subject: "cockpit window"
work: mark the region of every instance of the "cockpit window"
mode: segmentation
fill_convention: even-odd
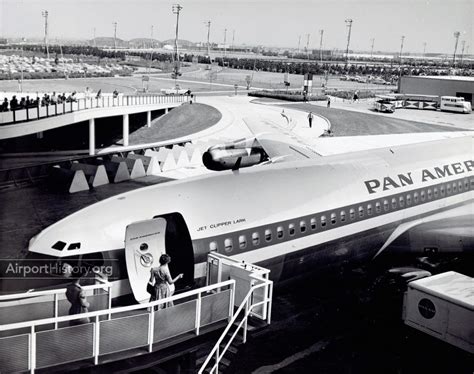
[[[66,243],[61,241],[59,241],[55,243],[52,247],[52,248],[57,250],[60,251],[64,249],[66,245]]]
[[[68,248],[68,250],[73,250],[80,249],[81,245],[81,243],[71,243]],[[142,249],[141,246],[140,249]]]

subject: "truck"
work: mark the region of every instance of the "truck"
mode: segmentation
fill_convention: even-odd
[[[443,111],[448,111],[464,113],[471,113],[472,111],[471,103],[464,100],[464,98],[460,97],[446,96],[442,96],[440,102],[440,110]]]
[[[465,101],[463,97],[445,96],[428,95],[410,94],[403,94],[404,104],[403,108],[410,109],[437,110],[452,112],[465,113],[471,113],[472,111],[471,102]]]
[[[403,310],[403,319],[405,324],[468,352],[474,353],[474,278],[452,271],[439,274],[410,282],[404,295]]]
[[[377,95],[373,104],[373,109],[380,112],[385,113],[393,113],[395,110],[395,104],[393,96]]]
[[[168,89],[161,89],[161,93],[165,95],[184,95],[190,93],[190,90],[186,89],[182,89],[179,85],[175,85],[175,87]]]

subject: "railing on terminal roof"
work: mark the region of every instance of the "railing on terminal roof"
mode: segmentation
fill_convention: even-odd
[[[105,95],[100,97],[95,97],[79,98],[72,101],[64,101],[60,103],[51,104],[43,106],[38,105],[33,107],[17,109],[5,112],[0,112],[0,124],[12,124],[20,122],[25,122],[74,112],[87,109],[104,108],[126,106],[147,105],[186,102],[189,98],[189,95],[122,95],[115,97],[109,95]]]
[[[10,332],[14,334],[0,338],[0,367],[2,372],[30,371],[81,360],[93,359],[94,364],[98,365],[100,357],[107,354],[136,349],[146,352],[152,352],[154,344],[160,343],[182,334],[193,333],[198,336],[202,328],[224,320],[229,322],[233,313],[235,289],[235,280],[229,280],[152,302],[74,315],[56,317],[18,323],[0,324],[0,332]],[[69,326],[70,321],[88,318],[93,322]],[[155,307],[169,303],[174,301],[175,305],[155,311]],[[59,324],[57,328],[47,328],[53,325]],[[26,332],[17,332],[25,328]]]

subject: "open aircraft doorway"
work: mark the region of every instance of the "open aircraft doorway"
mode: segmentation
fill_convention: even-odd
[[[173,277],[180,273],[184,273],[184,279],[176,283],[176,289],[181,289],[187,286],[191,286],[194,278],[194,258],[191,240],[189,233],[183,218],[180,214],[173,213],[148,220],[135,222],[127,226],[125,238],[125,256],[128,276],[133,295],[138,302],[147,302],[150,296],[146,290],[147,283],[150,277],[150,272],[151,268],[160,266],[159,259],[162,254],[166,253],[170,255],[172,260],[169,266],[171,273]]]

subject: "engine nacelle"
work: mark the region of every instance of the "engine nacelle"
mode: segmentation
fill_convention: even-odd
[[[260,146],[256,145],[254,140],[252,139],[221,145],[211,146],[203,155],[203,163],[208,169],[216,171],[235,169],[252,166],[260,163],[266,160],[266,154]]]

